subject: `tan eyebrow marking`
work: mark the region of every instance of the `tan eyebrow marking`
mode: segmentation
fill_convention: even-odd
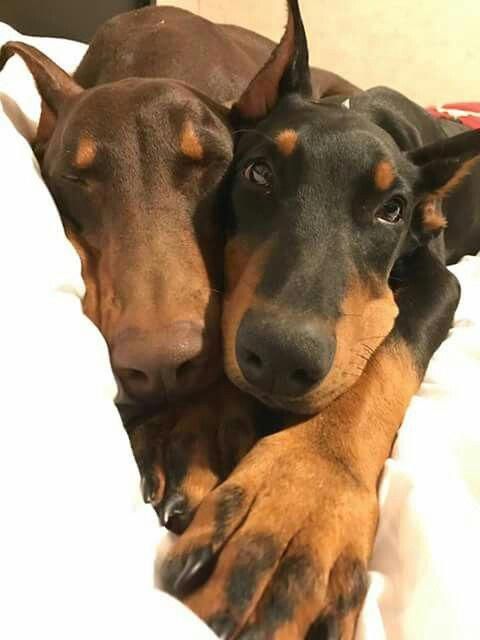
[[[95,142],[90,136],[86,136],[80,139],[74,158],[74,164],[76,168],[83,169],[88,168],[94,162],[97,152],[97,147]]]
[[[385,191],[389,189],[392,185],[395,179],[395,172],[393,167],[390,162],[386,160],[381,160],[376,166],[374,172],[374,178],[375,186],[381,191]]]
[[[280,151],[283,155],[287,157],[291,155],[294,151],[296,147],[298,140],[298,134],[295,130],[291,129],[286,129],[278,134],[275,139],[278,147]]]
[[[180,147],[182,154],[194,160],[202,160],[204,156],[204,151],[197,133],[191,120],[186,120],[183,126],[180,136]]]

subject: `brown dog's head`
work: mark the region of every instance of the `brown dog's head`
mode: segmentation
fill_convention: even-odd
[[[195,392],[210,383],[218,375],[221,364],[219,348],[219,290],[222,286],[221,235],[214,204],[215,191],[232,157],[231,136],[221,108],[180,82],[152,79],[129,79],[85,90],[42,53],[26,44],[11,42],[2,47],[0,69],[12,54],[20,55],[31,71],[42,99],[42,112],[35,146],[45,180],[58,205],[68,235],[80,254],[86,291],[83,309],[104,335],[109,347],[114,371],[130,401],[159,404]]]
[[[472,132],[444,141],[425,112],[398,93],[378,88],[352,97],[312,99],[307,46],[297,0],[289,0],[290,14],[285,36],[275,52],[234,107],[232,115],[240,132],[225,187],[228,234],[226,246],[226,291],[223,314],[225,368],[232,381],[270,406],[301,413],[315,413],[355,383],[372,355],[391,332],[398,313],[391,272],[402,259],[440,234],[445,224],[440,202],[460,181],[480,152],[480,132]],[[437,138],[442,142],[422,148],[421,144]]]

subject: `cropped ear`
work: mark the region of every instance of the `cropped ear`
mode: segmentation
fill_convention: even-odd
[[[306,97],[311,97],[312,90],[307,40],[299,6],[298,0],[288,0],[288,20],[285,32],[280,43],[273,51],[271,57],[255,77],[232,109],[231,116],[233,124],[255,122],[267,116],[277,103],[280,98],[288,94],[296,93]]]
[[[36,139],[36,143],[45,143],[51,136],[56,125],[59,111],[67,99],[79,94],[83,90],[72,78],[49,58],[37,49],[24,43],[11,41],[6,43],[0,50],[0,70],[2,70],[9,58],[16,54],[22,58],[32,75],[42,100],[42,111]]]
[[[421,201],[416,209],[412,223],[412,230],[422,244],[439,235],[446,226],[447,222],[442,211],[442,200],[453,191],[472,170],[474,166],[480,159],[480,130],[473,130],[451,137],[413,151],[406,154],[407,158],[420,169],[415,189]]]

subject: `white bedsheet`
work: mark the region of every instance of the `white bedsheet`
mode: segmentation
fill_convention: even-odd
[[[0,317],[1,391],[0,446],[0,637],[11,640],[33,638],[181,638],[199,640],[214,638],[207,628],[181,605],[153,588],[153,561],[159,544],[168,544],[168,535],[159,531],[152,511],[141,502],[136,468],[114,404],[115,387],[103,338],[81,311],[83,288],[78,257],[65,239],[55,206],[39,175],[38,168],[24,136],[31,137],[39,114],[39,98],[21,60],[11,60],[0,77],[0,267],[2,311]],[[480,559],[477,545],[480,538],[480,453],[478,384],[480,376],[480,258],[467,258],[454,269],[462,282],[463,294],[454,329],[435,357],[420,393],[414,400],[385,471],[381,489],[381,521],[371,568],[372,582],[358,630],[358,639],[379,640],[479,640],[480,620],[475,608]],[[67,69],[73,69],[84,51],[83,45],[50,39],[24,38],[0,22],[0,44],[15,37],[36,44]]]

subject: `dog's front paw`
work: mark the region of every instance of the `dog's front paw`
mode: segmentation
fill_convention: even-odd
[[[141,476],[141,489],[144,501],[155,506],[160,503],[164,495],[166,483],[164,464],[164,455],[169,435],[175,423],[173,414],[164,412],[133,425],[129,425],[127,428],[133,453]]]
[[[222,382],[199,399],[176,410],[174,417],[159,416],[142,425],[137,435],[138,444],[133,448],[142,454],[136,454],[141,473],[144,499],[153,505],[161,523],[175,533],[181,533],[187,528],[198,506],[207,494],[223,480],[256,441],[251,399],[242,395],[227,382]]]
[[[162,579],[167,590],[179,597],[207,622],[221,638],[295,640],[307,637],[352,639],[367,586],[367,565],[377,520],[377,502],[375,489],[368,489],[336,459],[321,455],[293,428],[260,441],[225,482],[204,500],[187,532],[178,541],[163,566]]]

